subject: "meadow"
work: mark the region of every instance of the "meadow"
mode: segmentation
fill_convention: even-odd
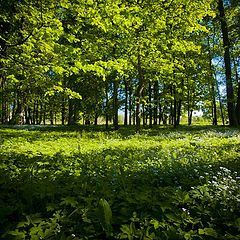
[[[34,240],[43,239],[62,240],[135,239],[187,240],[194,239],[229,239],[236,240],[240,239],[240,130],[224,127],[195,126],[191,127],[146,129],[137,134],[132,127],[122,128],[117,131],[105,131],[101,126],[97,128],[69,127],[32,127],[28,126],[11,128],[1,126],[0,132],[0,239],[29,239]]]

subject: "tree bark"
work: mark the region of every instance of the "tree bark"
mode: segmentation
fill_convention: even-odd
[[[155,81],[154,84],[154,97],[153,95],[154,101],[153,116],[153,120],[154,118],[153,123],[155,125],[157,125],[157,121],[158,109],[158,81]]]
[[[114,126],[114,130],[118,130],[119,129],[118,120],[118,83],[115,79],[113,82],[113,103],[114,115],[113,124]]]
[[[132,90],[130,86],[129,89],[129,100],[128,104],[129,108],[129,124],[131,127],[132,123]]]
[[[237,65],[235,61],[234,61],[235,77],[238,87],[237,92],[237,101],[236,108],[235,110],[238,123],[240,126],[240,80],[238,74]]]
[[[109,116],[108,109],[109,102],[108,93],[108,83],[106,80],[105,93],[106,102],[105,109],[105,119],[106,123],[105,124],[105,128],[108,129]]]
[[[149,127],[152,128],[153,122],[153,118],[152,103],[152,86],[150,82],[149,83]]]
[[[136,98],[136,109],[135,113],[136,119],[136,132],[139,132],[140,128],[141,119],[140,106],[141,99],[143,90],[144,90],[144,82],[143,71],[141,63],[141,59],[140,52],[138,52],[138,62],[137,66],[138,68],[138,79],[139,81],[137,89]]]
[[[237,126],[238,124],[235,112],[234,99],[234,94],[232,80],[231,71],[231,67],[230,48],[230,43],[228,33],[228,29],[225,15],[225,11],[224,7],[223,0],[219,0],[218,3],[218,7],[220,19],[221,28],[223,41],[224,53],[225,72],[226,78],[227,100],[227,104],[229,121],[229,125],[232,126]]]
[[[128,122],[128,84],[126,80],[124,78],[125,93],[125,101],[124,105],[125,103],[124,110],[124,126],[127,126]]]

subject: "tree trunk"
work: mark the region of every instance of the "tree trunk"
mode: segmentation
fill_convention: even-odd
[[[154,121],[153,124],[156,125],[157,125],[157,120],[158,110],[157,112],[158,108],[158,81],[155,81],[154,84],[154,97],[153,95],[154,99],[154,103],[153,116]]]
[[[62,100],[61,113],[61,122],[63,126],[65,123],[65,117],[66,111],[65,104],[65,100],[63,96]]]
[[[106,99],[105,114],[105,119],[106,121],[105,126],[107,130],[108,128],[109,117],[108,108],[109,103],[108,92],[108,83],[106,80],[105,95]]]
[[[188,125],[190,126],[192,123],[192,115],[193,111],[194,110],[190,109],[188,111]]]
[[[238,75],[238,71],[236,62],[234,61],[235,77],[238,87],[237,96],[237,101],[236,108],[235,110],[238,123],[240,126],[240,80]]]
[[[152,86],[150,82],[149,83],[149,125],[151,129],[152,127],[153,122],[153,118],[152,103]]]
[[[138,52],[138,65],[137,63],[138,71],[138,79],[139,81],[137,89],[136,98],[136,109],[135,113],[136,119],[136,132],[139,132],[140,128],[141,119],[140,106],[140,105],[142,94],[143,91],[145,86],[144,85],[143,71],[141,63],[141,59],[140,52]]]
[[[6,99],[5,86],[5,78],[2,74],[1,79],[1,123],[4,124],[7,122],[7,103]]]
[[[46,103],[44,103],[43,112],[43,124],[46,125]]]
[[[131,127],[132,123],[132,91],[130,86],[129,91],[129,103],[128,101],[129,109],[129,124]]]
[[[95,114],[94,121],[94,125],[97,126],[98,124],[98,114]]]
[[[207,40],[208,40],[209,57],[209,72],[210,84],[212,100],[212,123],[213,125],[217,125],[217,112],[216,101],[215,84],[216,80],[215,82],[213,71],[212,62],[212,57],[210,45],[210,40],[208,36]]]
[[[124,78],[125,93],[125,101],[124,105],[125,103],[124,110],[124,126],[127,126],[128,122],[128,84],[126,80]]]
[[[212,96],[212,100],[213,114],[212,113],[213,117],[212,115],[213,123],[212,121],[213,125],[217,125],[217,108],[216,103],[215,92],[215,88],[214,83],[210,84],[213,86],[211,86]]]
[[[42,103],[40,103],[40,107],[39,116],[38,124],[40,125],[42,121],[43,117],[43,107]]]
[[[178,104],[177,109],[177,113],[176,126],[179,126],[180,125],[181,115],[182,100],[179,100],[177,106]]]
[[[221,29],[223,38],[224,55],[225,71],[226,79],[227,99],[227,104],[229,121],[229,125],[232,126],[237,126],[238,124],[235,112],[234,99],[234,94],[232,81],[231,72],[231,68],[230,49],[230,43],[228,35],[228,31],[227,24],[225,16],[225,11],[224,7],[223,0],[219,0],[218,3],[218,7],[220,18]]]
[[[69,99],[68,108],[68,125],[70,125],[74,124],[74,104],[73,99]],[[50,114],[51,116],[51,113]]]
[[[117,83],[115,79],[113,82],[113,103],[114,115],[113,124],[114,126],[114,130],[118,130],[119,129],[118,120],[118,81]]]

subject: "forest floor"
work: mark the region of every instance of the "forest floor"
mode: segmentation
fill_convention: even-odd
[[[106,131],[103,126],[95,127],[46,127],[18,126],[12,127],[0,126],[0,239],[126,239],[240,239],[240,130],[225,127],[198,126],[173,128],[169,127],[162,127],[154,129],[143,129],[137,135],[132,127],[122,127],[117,131]]]

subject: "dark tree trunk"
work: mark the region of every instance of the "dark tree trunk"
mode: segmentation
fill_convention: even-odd
[[[144,127],[147,123],[147,116],[146,111],[144,103],[142,106],[142,121]]]
[[[70,125],[74,124],[74,104],[73,99],[69,99],[68,108],[68,125]]]
[[[130,86],[129,91],[129,103],[128,101],[129,109],[129,124],[131,127],[132,123],[132,91]]]
[[[105,93],[106,102],[105,109],[105,122],[106,120],[105,126],[107,130],[108,128],[109,116],[108,109],[109,105],[108,107],[109,103],[108,92],[108,82],[106,82]]]
[[[230,49],[230,43],[228,34],[227,21],[226,23],[224,4],[223,5],[223,0],[219,0],[218,3],[218,9],[219,11],[221,28],[223,40],[224,54],[225,71],[226,79],[227,99],[227,104],[229,121],[229,125],[232,126],[237,126],[238,124],[235,112],[234,99],[234,94],[232,81],[231,72],[231,68]]]
[[[213,123],[212,121],[213,125],[217,125],[218,121],[217,120],[217,110],[216,101],[215,92],[215,88],[214,83],[210,84],[213,86],[211,86],[212,90],[211,88],[212,94],[212,100],[213,114],[212,113],[213,117],[212,115]]]
[[[98,115],[96,114],[94,118],[94,125],[97,126],[98,124]]]
[[[63,96],[62,101],[61,116],[61,122],[63,126],[65,124],[65,120],[66,116],[65,117],[66,113],[65,102],[65,100]]]
[[[158,110],[157,112],[158,108],[158,81],[155,81],[154,84],[154,103],[153,116],[154,120],[153,124],[156,125],[157,125],[157,120]]]
[[[193,111],[194,110],[190,109],[188,111],[188,125],[190,126],[192,123],[192,115]]]
[[[151,129],[153,122],[153,118],[152,103],[152,86],[150,82],[149,83],[149,125]]]
[[[41,102],[40,104],[40,108],[39,115],[38,124],[40,125],[42,123],[43,115],[43,106]]]
[[[176,126],[179,126],[180,124],[181,114],[182,100],[179,100],[177,106],[178,104],[177,109],[177,115],[176,122]]]
[[[208,36],[208,40],[209,56],[209,73],[210,73],[209,75],[211,88],[211,92],[210,90],[212,97],[212,123],[213,125],[217,125],[217,111],[216,100],[215,83],[216,82],[214,78],[212,63],[212,56],[210,48],[210,40]]]
[[[1,79],[1,123],[3,124],[7,123],[7,103],[6,99],[5,86],[5,78],[2,74]]]
[[[145,86],[144,85],[143,68],[142,70],[141,59],[140,52],[138,52],[138,62],[137,66],[138,70],[138,79],[139,81],[137,89],[136,98],[136,109],[135,113],[136,121],[136,132],[139,132],[140,128],[141,119],[140,106],[142,94]]]
[[[10,124],[22,124],[24,123],[24,119],[23,112],[24,111],[23,104],[23,96],[20,86],[22,85],[19,85],[16,90],[16,103],[14,105],[12,113],[12,119],[10,120]]]
[[[238,75],[238,71],[236,62],[234,61],[235,77],[238,87],[237,92],[237,101],[236,108],[235,110],[238,123],[240,126],[240,80]]]
[[[30,118],[28,110],[28,109],[27,105],[24,109],[25,115],[25,124],[30,124]]]
[[[54,123],[54,114],[52,109],[50,109],[50,124],[53,125]]]
[[[115,81],[117,80],[114,80],[113,85],[113,102],[114,116],[113,121],[114,129],[117,130],[119,129],[118,120],[118,82]]]
[[[174,127],[177,127],[177,103],[176,94],[176,90],[174,86],[173,93],[174,97],[173,106],[173,123]]]
[[[33,104],[32,118],[32,124],[36,124],[35,119],[35,104]]]
[[[125,93],[125,99],[124,114],[124,126],[127,126],[128,122],[128,84],[126,80],[124,78]]]
[[[35,106],[36,122],[37,125],[39,122],[39,106],[38,101],[36,101]]]
[[[44,103],[43,112],[43,124],[46,125],[46,103]]]
[[[173,107],[174,104],[172,99],[171,98],[170,108],[169,123],[169,125],[173,125],[174,111],[174,105]],[[170,89],[170,93],[173,98],[174,96],[173,95],[173,91],[171,86]]]

